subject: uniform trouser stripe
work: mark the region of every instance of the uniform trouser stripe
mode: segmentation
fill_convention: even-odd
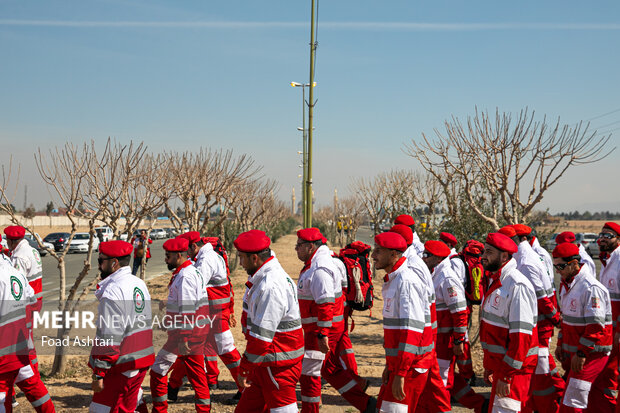
[[[31,402],[32,406],[36,408],[37,407],[41,406],[52,398],[50,397],[49,393],[44,396],[40,398],[37,400]]]
[[[163,396],[152,397],[152,402],[155,403],[162,403],[166,401],[167,397],[167,395],[161,395]]]
[[[198,405],[210,405],[210,399],[196,399],[195,404]]]
[[[465,385],[464,387],[454,394],[453,393],[453,398],[458,401],[461,398],[471,391],[472,389],[469,385]]]
[[[352,380],[344,386],[338,389],[339,394],[343,394],[352,389],[356,384],[355,380]]]
[[[240,360],[239,360],[229,364],[226,364],[226,367],[230,370],[239,366],[240,366]]]
[[[301,398],[302,402],[311,403],[320,403],[321,396],[315,397],[303,396],[302,394]]]
[[[533,390],[532,393],[534,396],[538,396],[542,397],[543,396],[547,396],[552,394],[556,392],[556,390],[555,386],[552,386],[545,389],[539,390]]]

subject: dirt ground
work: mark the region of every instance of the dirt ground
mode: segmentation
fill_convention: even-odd
[[[354,314],[355,328],[351,335],[361,376],[371,379],[368,394],[376,396],[379,391],[381,374],[384,367],[384,352],[382,346],[382,307],[381,290],[383,282],[380,273],[375,280],[375,293],[377,297],[371,315],[367,312]],[[56,406],[58,412],[82,412],[87,410],[92,394],[90,388],[91,370],[86,366],[87,356],[73,356],[69,357],[67,373],[62,377],[50,378],[46,376],[51,370],[52,356],[39,356],[42,375]],[[284,268],[293,279],[297,279],[301,265],[294,251],[295,235],[288,235],[281,238],[272,246]],[[221,412],[232,412],[234,407],[224,405],[223,401],[235,394],[235,385],[228,370],[219,361],[220,373],[220,389],[213,391],[211,397],[213,411]],[[329,412],[355,411],[330,385],[323,385],[322,411]],[[235,294],[235,307],[237,316],[239,320],[242,306],[241,302],[247,276],[239,266],[233,273],[232,277]],[[193,412],[193,393],[188,385],[179,392],[179,402],[169,404],[169,412]],[[169,276],[162,276],[148,282],[152,298],[166,298]],[[474,368],[477,376],[482,378],[482,353],[479,343],[473,347]],[[242,335],[240,324],[232,330],[237,347],[242,354],[245,347],[245,341]],[[20,405],[15,411],[20,412],[34,411],[21,392],[18,398]],[[165,340],[165,334],[160,331],[155,334],[155,350],[159,349]],[[150,389],[148,375],[142,387],[147,401],[150,405]],[[488,394],[489,387],[475,387],[476,391]],[[466,409],[455,406],[453,411],[465,411]],[[477,320],[475,312],[473,319]],[[482,385],[482,379],[477,381]]]

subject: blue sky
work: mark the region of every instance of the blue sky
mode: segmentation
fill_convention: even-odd
[[[289,81],[308,82],[310,1],[1,1],[0,6],[0,138],[3,148],[0,160],[6,166],[10,155],[22,165],[22,182],[29,182],[29,201],[43,207],[48,197],[32,166],[32,151],[40,146],[44,150],[68,141],[105,140],[109,135],[120,141],[145,140],[151,150],[190,150],[199,146],[231,148],[238,153],[248,153],[265,166],[265,174],[281,181],[280,197],[287,200],[294,185],[299,198],[299,151],[301,147],[301,90],[290,87]],[[471,2],[455,1],[344,1],[320,1],[316,86],[314,179],[317,202],[330,204],[334,188],[346,196],[351,178],[397,168],[419,168],[402,150],[403,144],[431,132],[451,116],[466,117],[477,108],[514,112],[526,107],[569,124],[593,118],[592,125],[613,132],[612,144],[620,146],[620,111],[597,117],[620,108],[620,5],[616,0],[591,3],[572,1]],[[616,184],[603,182],[618,175],[619,149],[601,163],[576,168],[548,192],[541,206],[554,211],[620,209],[620,192]],[[24,196],[18,193],[16,204],[21,207]],[[578,195],[568,195],[578,187]]]

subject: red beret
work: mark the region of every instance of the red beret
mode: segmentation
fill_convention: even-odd
[[[484,251],[484,244],[476,240],[468,240],[463,250],[467,253],[473,255],[479,255],[483,253]]]
[[[404,238],[407,245],[408,246],[412,244],[413,240],[413,233],[412,229],[408,226],[401,224],[395,224],[390,230],[390,232],[398,233],[399,234]]]
[[[440,239],[447,244],[453,246],[451,247],[456,247],[457,243],[457,239],[456,238],[453,234],[445,232],[441,232],[440,235]]]
[[[164,242],[163,247],[165,251],[172,252],[187,252],[189,245],[189,240],[185,238],[176,237],[176,238],[170,239]]]
[[[529,235],[530,234],[532,230],[529,226],[522,224],[514,224],[516,225],[512,225],[516,233],[516,235],[521,236]]]
[[[614,222],[606,222],[603,227],[609,229],[613,231],[618,235],[620,235],[620,225]],[[6,234],[6,230],[5,228],[5,232]]]
[[[374,240],[376,245],[384,248],[391,249],[403,252],[407,249],[407,245],[405,239],[399,234],[395,232],[384,232],[375,236]]]
[[[507,253],[513,254],[518,251],[518,247],[512,239],[507,236],[503,234],[498,232],[499,233],[489,233],[486,239],[486,243],[502,251],[509,252]]]
[[[197,231],[190,231],[185,233],[178,236],[177,238],[180,238],[187,239],[190,244],[199,242],[201,239],[200,233]]]
[[[498,232],[510,238],[514,237],[517,235],[515,230],[512,225],[509,225],[502,227]]]
[[[395,219],[394,224],[400,224],[408,226],[412,226],[415,225],[415,221],[413,217],[409,215],[404,214],[399,216]]]
[[[574,233],[569,231],[565,231],[556,236],[555,241],[558,244],[566,243],[570,243],[575,242],[576,238]]]
[[[4,233],[6,234],[6,238],[10,240],[15,240],[23,238],[25,235],[25,228],[21,226],[9,226],[4,229]]]
[[[248,253],[255,253],[260,252],[269,248],[271,241],[264,231],[256,230],[251,230],[246,232],[242,233],[235,239],[234,244],[235,247],[238,251]]]
[[[319,229],[317,228],[311,227],[313,228],[305,228],[297,231],[297,237],[305,241],[312,242],[321,240],[324,238]]]
[[[328,241],[327,238],[326,239],[323,235],[321,239],[321,240],[323,244],[327,244]]]
[[[451,252],[450,249],[444,242],[435,240],[428,240],[424,245],[425,250],[431,254],[435,256],[444,258],[449,256]]]
[[[206,244],[210,243],[214,248],[216,247],[219,240],[219,238],[217,237],[203,237],[201,238],[203,243]]]
[[[133,247],[131,243],[125,241],[119,240],[111,240],[113,241],[101,242],[99,245],[99,252],[109,257],[117,258],[127,256],[131,254]]]
[[[566,258],[575,256],[579,256],[579,247],[575,244],[568,242],[564,242],[566,243],[561,243],[557,245],[554,249],[552,253],[553,258]]]

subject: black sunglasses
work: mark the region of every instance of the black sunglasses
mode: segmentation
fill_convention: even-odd
[[[102,264],[104,261],[112,259],[115,259],[115,257],[101,258],[100,256],[98,259],[98,264]]]
[[[611,239],[616,238],[616,235],[614,235],[610,233],[599,233],[598,238],[602,238]]]
[[[574,261],[574,260],[569,261],[571,262],[565,263],[556,264],[552,265],[555,266],[553,267],[560,271],[564,270],[570,263]]]

